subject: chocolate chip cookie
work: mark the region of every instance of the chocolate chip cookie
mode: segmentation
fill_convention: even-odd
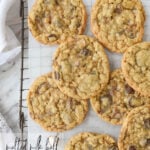
[[[126,51],[128,47],[129,47],[143,40],[142,39],[144,31],[145,14],[143,6],[140,0],[96,0],[95,5],[93,6],[91,19],[92,29],[93,33],[96,37],[105,47],[114,52],[117,52],[122,53]]]
[[[60,43],[66,41],[66,39],[70,36],[78,34],[82,34],[85,28],[87,15],[86,14],[86,10],[82,0],[36,0],[36,1],[31,10],[29,13],[28,20],[28,25],[31,32],[35,39],[44,44],[50,45]]]
[[[72,137],[66,145],[65,148],[65,150],[118,150],[118,147],[114,139],[108,135],[92,133],[84,132],[86,133],[80,133]]]
[[[73,98],[78,99],[87,99],[98,94],[100,92],[105,88],[108,82],[109,78],[109,64],[108,59],[106,55],[102,46],[93,38],[89,37],[82,35],[84,36],[76,36],[71,39],[65,43],[61,44],[57,50],[54,56],[53,63],[53,77],[56,83],[62,92]]]
[[[139,107],[146,104],[150,104],[150,98],[146,97],[148,98],[142,96],[132,89],[125,80],[121,69],[117,69],[111,73],[111,75],[109,83],[106,89],[100,94],[95,97],[91,98],[91,103],[94,110],[98,115],[98,116],[106,121],[116,125],[118,125],[122,124],[128,113],[133,109],[137,107]]]
[[[127,82],[134,90],[138,91],[141,95],[145,96],[150,97],[150,42],[144,42],[135,45],[129,48],[125,54],[124,54],[122,62],[122,69]]]
[[[119,139],[118,146],[119,146],[119,150],[150,150],[150,105],[139,107],[131,111],[125,121],[122,127],[121,132]]]
[[[71,129],[80,124],[84,119],[88,111],[88,102],[85,100],[78,101],[71,98],[63,94],[57,87],[55,83],[52,78],[51,73],[50,74],[44,75],[36,79],[32,85],[29,91],[27,98],[28,105],[30,116],[45,129],[48,131],[57,131],[57,132]]]

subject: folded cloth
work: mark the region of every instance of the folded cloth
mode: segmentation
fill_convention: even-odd
[[[13,5],[16,0],[0,0],[0,10],[1,8],[0,15],[0,66],[7,62],[11,61],[11,60],[17,56],[21,49],[20,46],[20,44],[15,35],[12,31],[6,24],[6,20],[8,11],[12,5]],[[9,17],[10,19],[10,16]]]
[[[6,33],[7,31],[6,36],[6,38],[8,42],[5,43],[0,45],[0,47],[3,52],[0,53],[0,66],[4,64],[6,61],[9,62],[19,54],[21,49],[20,44],[16,37],[12,31],[9,27],[6,27]]]
[[[0,112],[0,150],[5,150],[6,149],[6,145],[12,146],[14,144],[15,140],[15,136],[12,131],[8,126],[4,118]]]

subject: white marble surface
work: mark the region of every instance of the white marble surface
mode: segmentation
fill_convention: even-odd
[[[16,59],[2,66],[0,66],[0,112],[4,117],[7,122],[9,127],[15,132],[13,133],[19,133],[18,118],[18,112],[19,106],[18,108],[19,96],[20,77],[20,55],[16,57]],[[20,40],[21,30],[21,22],[19,13],[20,11],[20,0],[16,0],[16,2],[11,8],[8,13],[7,20],[7,25],[8,25],[12,28],[16,35],[19,40]],[[11,13],[11,18],[9,17],[10,15]]]
[[[16,133],[20,132],[19,131],[18,122],[18,108],[19,92],[19,88],[20,70],[20,59],[19,57],[14,61],[12,62],[4,68],[1,68],[0,71],[0,111],[6,120],[8,124],[9,127]]]

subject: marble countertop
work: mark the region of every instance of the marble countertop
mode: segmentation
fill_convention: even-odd
[[[20,132],[19,128],[19,124],[18,120],[19,116],[18,112],[19,106],[18,108],[19,98],[20,90],[19,92],[20,86],[20,63],[21,65],[20,55],[19,55],[12,61],[2,66],[0,66],[0,113],[2,114],[6,121],[8,125],[13,131],[16,134]],[[7,25],[9,25],[16,35],[19,41],[21,41],[21,29],[20,10],[20,0],[16,0],[15,4],[11,7],[8,13],[7,18]]]
[[[4,117],[5,118],[7,123],[8,123],[8,126],[12,129],[14,133],[19,133],[19,129],[18,120],[19,116],[18,112],[19,106],[18,108],[19,98],[20,91],[19,93],[20,85],[20,54],[14,61],[10,62],[2,67],[0,69],[0,112]]]

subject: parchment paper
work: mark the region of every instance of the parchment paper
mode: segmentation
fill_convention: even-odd
[[[38,76],[48,72],[51,70],[52,58],[54,52],[57,48],[57,46],[45,46],[35,41],[30,32],[29,34],[29,71],[30,79],[31,77],[30,84]],[[90,105],[90,109],[88,114],[84,122],[83,123],[72,130],[61,133],[58,134],[59,137],[58,150],[63,150],[65,144],[67,140],[75,134],[86,131],[87,132],[106,133],[116,138],[116,141],[119,134],[121,126],[115,126],[105,122],[105,121],[101,120],[92,109]],[[41,135],[42,135],[41,145],[44,150],[45,148],[46,140],[49,136],[53,136],[57,134],[57,133],[46,132],[28,116],[29,121],[28,122],[28,139],[29,145],[35,146],[37,142],[37,138]],[[145,8],[147,19],[145,25],[145,31],[144,40],[149,41],[150,39],[150,1],[148,0],[142,0],[143,4]],[[108,55],[110,62],[111,70],[120,67],[122,55],[118,54],[112,53],[106,50],[106,52]],[[93,36],[90,30],[90,15],[91,7],[95,1],[96,0],[84,0],[84,2],[89,15],[88,18],[87,26],[85,34],[92,36]],[[29,0],[29,8],[31,8],[32,4],[33,4],[34,0]]]

